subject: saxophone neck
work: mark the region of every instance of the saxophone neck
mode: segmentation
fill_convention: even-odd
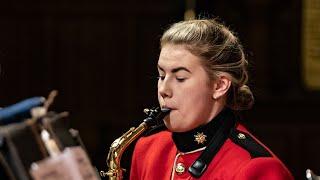
[[[128,145],[144,132],[147,128],[147,124],[144,122],[137,127],[138,128],[132,127],[125,133],[120,137],[115,140],[111,145],[110,149],[112,150],[113,149],[125,148],[127,147],[123,145]]]

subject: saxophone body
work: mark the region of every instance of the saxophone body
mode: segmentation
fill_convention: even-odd
[[[162,110],[158,107],[159,108],[149,109],[145,109],[144,112],[148,115],[138,127],[132,127],[125,133],[120,137],[115,140],[111,145],[108,154],[106,162],[108,167],[108,171],[107,172],[101,171],[100,173],[101,177],[104,177],[109,176],[109,180],[119,180],[123,179],[123,172],[126,170],[120,167],[122,154],[133,141],[139,138],[141,134],[152,127],[156,126],[162,123],[162,119],[171,111],[168,109],[162,109]]]

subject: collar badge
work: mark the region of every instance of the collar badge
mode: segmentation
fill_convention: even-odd
[[[205,140],[206,142],[206,137],[207,137],[202,131],[200,134],[198,131],[196,135],[194,135],[195,139],[194,141],[195,141],[199,144],[204,144]]]

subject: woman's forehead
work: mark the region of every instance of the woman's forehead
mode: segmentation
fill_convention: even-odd
[[[185,67],[189,69],[192,69],[198,67],[196,66],[201,66],[200,58],[194,55],[190,52],[182,45],[176,45],[168,44],[170,45],[165,45],[161,50],[161,52],[159,58],[158,65],[161,69],[168,70],[179,67]]]

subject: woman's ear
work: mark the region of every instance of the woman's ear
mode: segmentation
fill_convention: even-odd
[[[212,98],[215,99],[219,99],[219,98],[224,96],[227,92],[229,89],[231,85],[231,82],[230,77],[229,77],[226,75],[219,75],[215,81],[214,80],[213,87],[213,91]]]

